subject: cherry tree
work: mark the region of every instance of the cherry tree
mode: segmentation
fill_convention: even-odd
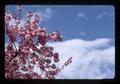
[[[39,24],[41,19],[41,17],[40,16],[35,14],[32,12],[31,11],[27,12],[26,19],[23,26],[20,25],[22,21],[22,6],[20,5],[18,5],[17,13],[15,14],[11,13],[7,8],[6,6],[5,11],[5,32],[8,37],[8,41],[6,46],[5,49],[5,78],[10,79],[55,79],[58,73],[66,66],[72,62],[72,57],[68,58],[68,60],[61,66],[57,66],[56,64],[60,61],[58,52],[55,52],[53,47],[52,47],[46,44],[50,40],[52,40],[56,42],[61,41],[63,40],[63,36],[60,35],[60,32],[57,31],[53,32],[50,33],[46,32],[45,28]],[[15,21],[14,25],[11,25],[11,19],[13,22],[13,20]],[[36,67],[39,73],[35,72],[35,69]]]

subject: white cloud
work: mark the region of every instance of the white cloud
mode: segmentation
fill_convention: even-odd
[[[88,20],[88,19],[85,14],[86,13],[80,12],[78,13],[77,14],[77,19],[75,20],[83,19]]]
[[[102,38],[98,38],[100,39],[90,40],[92,41],[87,40],[77,39],[73,39],[61,42],[48,43],[48,45],[49,45],[55,48],[55,52],[58,52],[60,57],[60,62],[56,65],[59,66],[59,67],[63,65],[66,60],[70,57],[73,57],[72,63],[63,69],[56,77],[58,79],[99,79],[114,78],[115,72],[115,46],[110,44],[114,41],[112,39]],[[40,73],[40,72],[37,67],[33,70],[38,73]],[[16,45],[18,45],[17,43]]]
[[[41,17],[41,21],[48,21],[50,19],[52,19],[50,18],[54,15],[53,14],[52,8],[46,8],[45,11],[38,11],[33,14],[35,14],[39,15]]]
[[[105,16],[113,16],[114,12],[103,12],[99,14],[96,19],[100,19]]]
[[[22,19],[20,20],[20,24],[17,26],[22,27],[23,27],[24,23],[25,25],[25,21],[26,20]],[[11,19],[11,21],[9,23],[10,26],[15,26],[16,24],[14,19]]]
[[[84,32],[80,32],[81,37],[82,36],[86,36],[87,34]]]
[[[50,8],[46,8],[45,11],[37,11],[32,13],[35,15],[39,15],[40,17],[40,22],[43,21],[47,21],[52,18],[53,14],[52,9]],[[27,19],[28,18],[23,17],[20,21],[19,27],[23,27],[23,26],[25,23]],[[10,26],[14,25],[13,26],[15,25],[15,20],[13,19],[11,19],[10,24]],[[33,20],[35,18],[33,17],[30,19]],[[11,14],[11,16],[12,16],[12,15]]]
[[[83,13],[77,13],[77,16],[80,18],[85,18],[85,14]]]
[[[55,51],[59,52],[60,58],[60,63],[59,61],[58,66],[61,66],[68,58],[72,56],[73,58],[73,62],[64,69],[57,75],[57,79],[99,79],[110,78],[114,78],[114,74],[115,74],[114,70],[115,66],[115,50],[114,46],[111,45],[112,40],[110,39],[104,38],[100,38],[102,39],[97,39],[92,41],[88,41],[80,39],[76,39],[68,40],[64,42],[54,43],[50,43],[48,44],[54,47],[55,47]]]

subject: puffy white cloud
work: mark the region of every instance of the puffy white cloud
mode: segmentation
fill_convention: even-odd
[[[99,39],[88,41],[90,40],[74,39],[73,39],[61,42],[51,43],[50,42],[47,44],[53,47],[54,47],[55,52],[58,52],[60,57],[60,62],[56,65],[60,67],[61,67],[69,57],[72,57],[72,63],[67,66],[62,70],[61,71],[56,77],[58,79],[109,79],[114,78],[115,72],[115,48],[113,44],[112,46],[113,40],[114,39],[100,38]],[[34,68],[34,71],[38,73],[40,73],[40,69],[39,71],[38,68]],[[18,45],[17,43],[16,45]],[[7,43],[6,44],[7,46]]]
[[[41,17],[41,21],[47,21],[52,18],[53,14],[52,8],[46,8],[45,11],[37,11],[33,14],[36,14],[40,16]]]
[[[80,19],[84,19],[88,21],[88,19],[85,14],[86,13],[80,12],[79,13],[78,11],[76,20],[78,21]]]
[[[32,13],[35,15],[39,15],[40,17],[40,22],[45,21],[47,21],[52,18],[53,14],[53,13],[52,9],[48,7],[48,8],[45,9],[45,11],[37,11]],[[20,21],[19,27],[23,27],[27,19],[26,16],[27,16],[26,14],[24,18],[23,16],[22,19]],[[9,23],[11,27],[13,25],[14,27],[15,23],[15,19],[14,21],[13,17]],[[33,17],[30,19],[33,20],[35,18]],[[11,14],[8,15],[13,16]],[[28,10],[27,12],[29,12]]]
[[[113,16],[114,12],[103,12],[99,14],[96,19],[100,19],[105,16]]]
[[[85,18],[86,17],[84,13],[79,13],[81,12],[77,13],[77,16],[80,18]]]
[[[62,70],[57,76],[57,79],[101,79],[110,78],[114,78],[115,70],[115,50],[114,45],[110,44],[114,41],[112,39],[102,38],[99,39],[93,40],[92,41],[88,41],[80,39],[75,39],[69,40],[62,42],[54,43],[50,43],[48,44],[54,47],[55,47],[55,51],[59,52],[60,58],[60,63],[59,61],[58,66],[62,66],[65,61],[70,57],[72,56],[73,58],[73,62]]]
[[[80,32],[81,37],[82,36],[86,36],[88,34],[84,32]]]

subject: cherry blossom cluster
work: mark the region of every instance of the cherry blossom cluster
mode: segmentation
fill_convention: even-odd
[[[59,55],[57,52],[54,52],[54,48],[46,44],[49,40],[58,41],[62,41],[63,37],[63,36],[60,35],[60,32],[56,31],[55,32],[47,33],[44,27],[40,26],[40,22],[41,18],[39,15],[37,15],[30,11],[27,14],[27,19],[23,26],[20,26],[22,20],[21,19],[22,7],[20,4],[18,7],[17,14],[12,14],[11,11],[10,13],[6,7],[5,12],[5,32],[7,35],[9,40],[7,45],[5,48],[5,78],[10,79],[55,79],[56,76],[60,71],[61,70],[70,63],[72,62],[72,57],[71,57],[64,63],[62,67],[60,67],[56,66],[56,63],[60,62]],[[13,20],[15,21],[14,25],[12,25],[11,26],[10,21]],[[37,72],[34,70],[37,69]]]

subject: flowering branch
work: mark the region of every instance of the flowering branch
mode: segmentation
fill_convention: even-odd
[[[58,31],[53,32],[51,33],[47,33],[44,27],[38,25],[41,18],[37,15],[31,12],[32,11],[28,12],[27,17],[28,19],[23,26],[20,26],[21,19],[22,7],[20,4],[18,7],[17,16],[14,14],[12,14],[6,10],[5,13],[5,32],[8,36],[9,40],[9,42],[6,48],[5,49],[5,77],[11,79],[55,79],[55,78],[60,71],[65,67],[72,62],[72,57],[71,57],[66,61],[62,67],[63,68],[60,68],[54,64],[60,62],[59,55],[57,52],[54,52],[54,48],[46,44],[49,40],[58,41],[62,41],[63,38]],[[15,25],[10,26],[10,22],[12,18],[13,19],[15,20]],[[15,43],[17,43],[17,39],[20,39],[19,43],[16,47]],[[35,68],[39,69],[36,73]],[[17,48],[18,46],[18,50]]]

